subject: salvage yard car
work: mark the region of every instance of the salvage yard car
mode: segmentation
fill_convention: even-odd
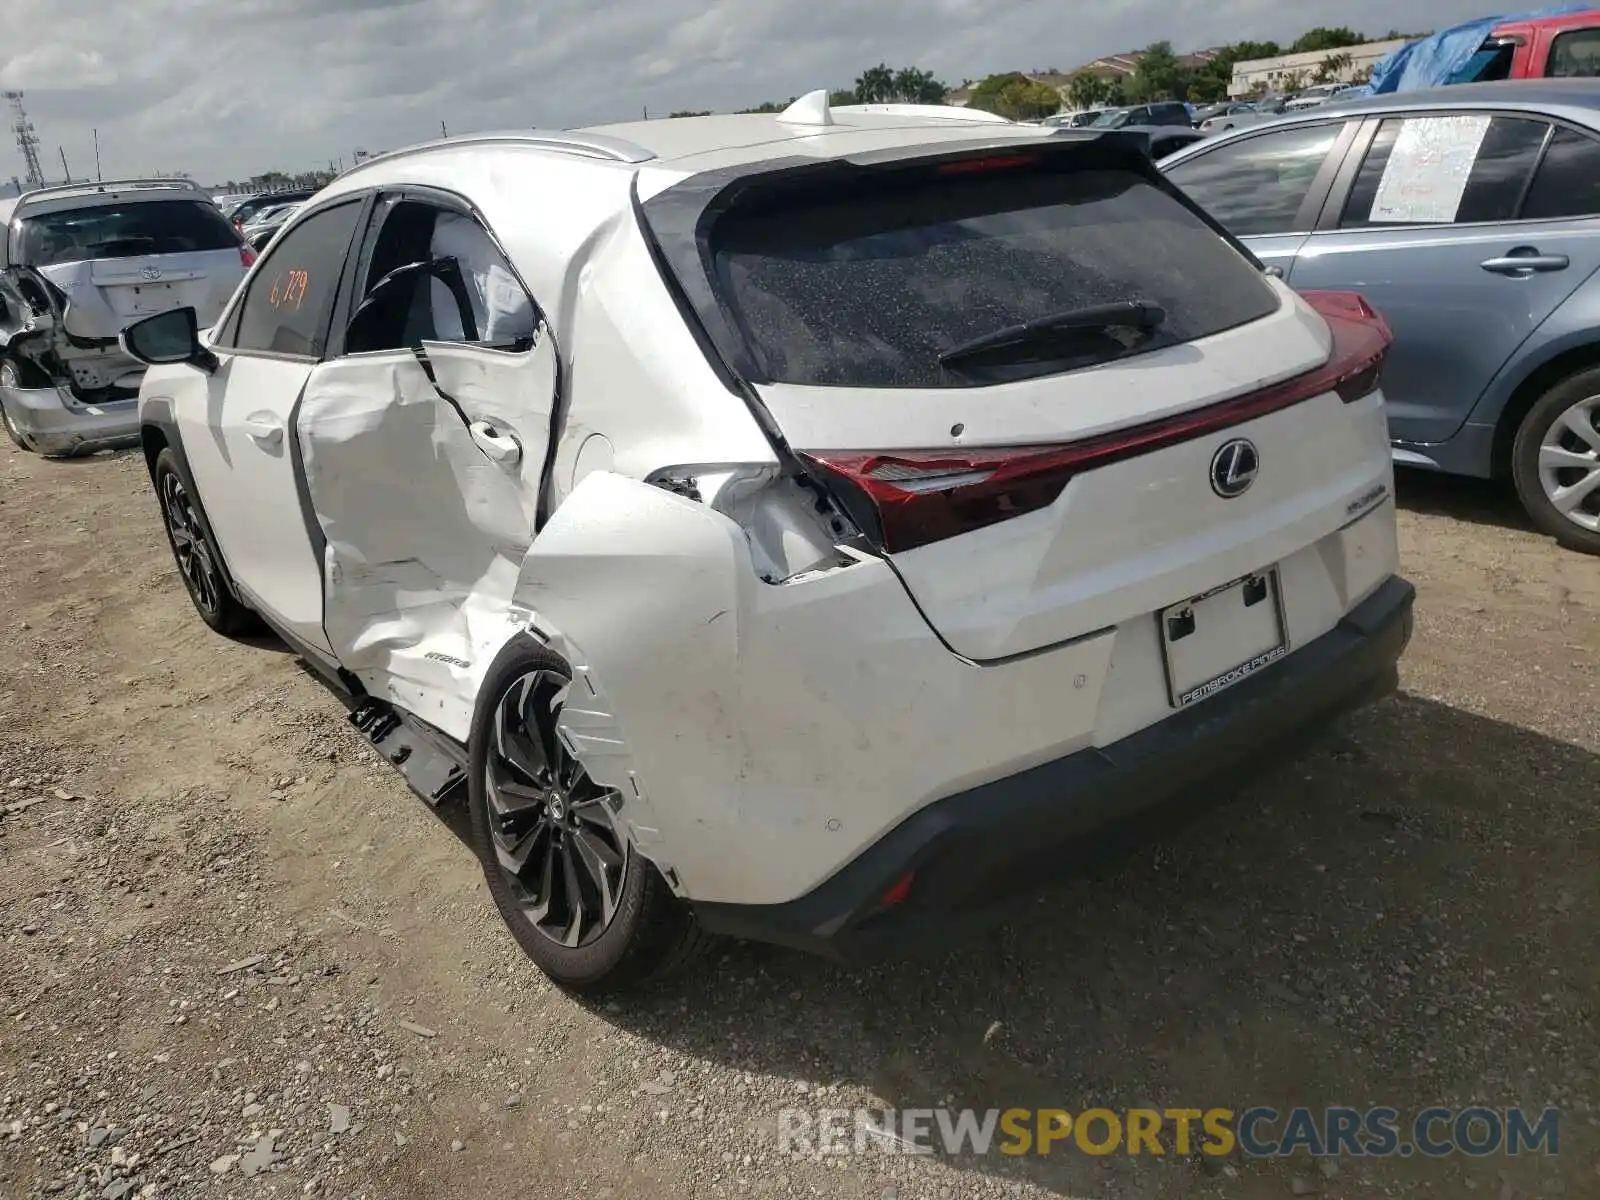
[[[264,250],[271,240],[289,219],[305,203],[301,201],[274,207],[261,212],[241,230],[241,236],[247,245],[257,252]]]
[[[1600,554],[1600,84],[1592,80],[1530,80],[1464,85],[1346,100],[1209,139],[1163,160],[1162,170],[1298,289],[1359,288],[1390,323],[1396,339],[1384,376],[1395,459],[1399,464],[1477,477],[1510,479],[1531,521],[1568,548]]]
[[[1235,786],[1276,748],[1391,689],[1411,627],[1412,588],[1400,577],[1380,370],[1390,341],[1383,321],[1356,294],[1295,295],[1157,172],[1141,135],[991,123],[948,109],[831,110],[824,91],[779,114],[681,118],[570,132],[472,135],[378,156],[336,179],[284,227],[208,337],[187,309],[131,325],[124,342],[151,366],[140,391],[144,452],[180,573],[203,621],[226,635],[267,624],[344,695],[355,723],[429,804],[466,802],[490,893],[520,945],[563,987],[596,991],[630,987],[680,964],[719,932],[857,959],[991,919],[1095,829],[1154,816],[1160,801]]]
[[[17,446],[48,455],[72,455],[138,442],[137,395],[145,365],[122,349],[117,337],[129,321],[186,306],[206,325],[218,315],[253,260],[207,194],[187,180],[142,180],[44,187],[0,204],[0,423]]]

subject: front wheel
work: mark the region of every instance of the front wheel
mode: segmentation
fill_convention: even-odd
[[[222,573],[220,554],[201,520],[178,468],[177,457],[169,447],[158,454],[153,471],[153,478],[169,543],[178,569],[196,610],[208,626],[218,633],[234,637],[260,631],[259,617],[234,596]]]
[[[522,634],[504,649],[489,671],[470,739],[469,800],[474,841],[492,898],[518,944],[552,981],[571,991],[592,994],[623,991],[663,977],[689,961],[709,942],[686,905],[672,894],[656,867],[631,845],[621,813],[624,797],[593,780],[556,730],[571,677],[569,665],[537,640]]]
[[[1547,391],[1527,413],[1519,427],[1512,449],[1513,480],[1520,499],[1535,525],[1570,549],[1600,555],[1600,367],[1576,374]]]

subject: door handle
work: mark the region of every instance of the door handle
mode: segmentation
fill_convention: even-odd
[[[490,459],[499,463],[515,463],[520,459],[522,447],[516,436],[509,431],[500,429],[484,419],[469,423],[468,429],[473,442]]]
[[[264,416],[251,416],[244,421],[243,426],[248,436],[264,447],[278,446],[282,441],[284,432],[284,426],[275,419]]]
[[[1481,268],[1488,272],[1511,276],[1525,276],[1529,274],[1564,270],[1571,264],[1568,255],[1552,254],[1541,254],[1535,247],[1523,246],[1510,250],[1503,256],[1491,258],[1480,263]]]

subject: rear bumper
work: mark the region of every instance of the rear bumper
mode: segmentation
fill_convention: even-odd
[[[1391,577],[1328,632],[1212,699],[1102,748],[1087,749],[935,802],[909,817],[810,892],[786,903],[766,905],[696,904],[699,920],[710,931],[793,946],[843,959],[862,959],[924,940],[941,941],[1004,916],[1010,900],[1105,847],[1089,835],[1122,833],[1130,818],[1180,801],[1193,806],[1234,793],[1253,773],[1325,726],[1330,718],[1391,693],[1397,685],[1396,663],[1411,637],[1414,588],[1400,577]],[[886,912],[879,909],[885,894],[912,873],[910,893]]]
[[[80,404],[63,388],[0,389],[0,399],[10,420],[32,449],[46,455],[84,453],[136,444],[139,439],[138,401],[131,399],[93,406]]]

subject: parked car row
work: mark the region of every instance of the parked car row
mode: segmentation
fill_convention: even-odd
[[[276,234],[307,201],[303,199],[287,203],[281,203],[258,211],[241,227],[240,232],[246,243],[259,253],[266,248]]]

